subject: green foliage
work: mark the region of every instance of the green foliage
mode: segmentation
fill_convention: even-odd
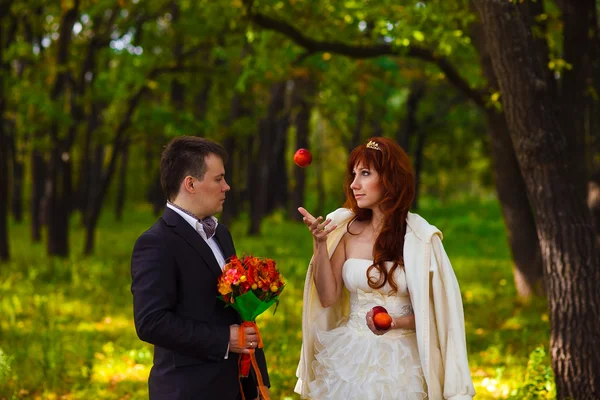
[[[520,400],[554,399],[556,396],[556,390],[554,382],[553,373],[550,364],[550,356],[546,353],[544,345],[534,349],[531,353],[527,364],[527,368],[524,382],[511,397],[511,399]]]
[[[7,354],[1,349],[0,350],[0,384],[5,384],[8,378],[11,371],[11,367],[12,357]]]
[[[152,362],[152,348],[138,339],[132,322],[129,264],[134,241],[155,219],[146,206],[139,205],[126,211],[123,224],[114,223],[109,215],[101,219],[98,234],[98,255],[88,258],[73,256],[65,260],[46,259],[43,244],[30,244],[28,222],[11,225],[11,245],[14,249],[14,259],[0,270],[0,345],[9,355],[0,356],[0,365],[10,365],[10,372],[5,373],[0,395],[5,397],[53,399],[62,397],[74,399],[147,399],[147,378]],[[528,305],[518,303],[512,283],[512,267],[499,208],[495,201],[458,201],[442,204],[437,200],[424,197],[420,214],[443,230],[445,245],[457,275],[463,295],[470,365],[479,399],[518,398],[516,393],[542,393],[541,389],[551,380],[546,356],[538,348],[548,345],[548,320],[545,301],[537,300]],[[282,213],[277,213],[264,220],[261,237],[246,237],[248,218],[243,214],[231,228],[238,253],[274,258],[288,282],[276,314],[267,312],[256,319],[264,338],[272,385],[273,399],[297,399],[293,390],[301,340],[302,293],[306,269],[312,250],[312,244],[303,224],[286,222]],[[81,247],[81,229],[75,222],[72,227],[75,247]],[[338,205],[333,201],[325,207],[330,211]]]

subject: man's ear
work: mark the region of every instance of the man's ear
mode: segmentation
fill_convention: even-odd
[[[193,192],[195,191],[194,186],[194,178],[189,175],[185,177],[182,183],[184,187],[184,189],[188,192]]]

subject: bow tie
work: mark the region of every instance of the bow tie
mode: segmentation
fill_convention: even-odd
[[[215,233],[217,225],[215,221],[212,217],[208,217],[198,221],[202,226],[207,239],[210,239]]]
[[[196,217],[196,215],[169,201],[168,200],[168,204],[169,204],[184,213],[192,217],[198,221],[202,226],[207,239],[210,239],[214,235],[216,230],[217,224],[214,218],[210,216],[205,218],[201,220]]]

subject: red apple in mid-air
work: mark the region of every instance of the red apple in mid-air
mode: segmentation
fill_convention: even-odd
[[[375,306],[372,308],[373,314],[374,315],[375,315],[379,313],[387,313],[387,309],[382,306]]]
[[[389,314],[384,312],[380,312],[380,313],[374,315],[373,320],[375,327],[380,330],[388,330],[391,326],[392,322],[392,318]]]
[[[294,155],[293,159],[296,165],[300,167],[304,168],[311,164],[312,158],[310,151],[304,148],[299,148]]]

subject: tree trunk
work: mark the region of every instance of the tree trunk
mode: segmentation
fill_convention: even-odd
[[[294,90],[292,100],[292,108],[296,114],[294,121],[296,132],[296,138],[295,149],[305,148],[309,150],[310,120],[311,111],[314,103],[314,97],[316,90],[316,84],[311,77],[302,77],[295,80]],[[302,216],[297,210],[299,206],[304,206],[306,179],[306,169],[294,166],[293,172],[294,176],[294,186],[292,190],[290,206],[288,211],[288,215],[291,220],[302,221]]]
[[[559,112],[562,128],[567,140],[567,151],[574,163],[574,174],[570,177],[575,182],[577,193],[585,199],[589,174],[586,162],[585,152],[586,138],[586,125],[594,100],[589,90],[592,79],[592,63],[590,58],[593,53],[594,38],[590,33],[597,31],[596,0],[581,0],[577,1],[565,0],[560,0],[556,1],[562,12],[563,28],[563,56],[566,62],[572,65],[572,69],[566,69],[562,71],[563,77],[560,84],[560,98],[562,102]]]
[[[70,172],[70,150],[77,125],[69,127],[67,138],[63,139],[59,137],[59,129],[58,122],[54,121],[50,129],[52,147],[50,156],[47,187],[47,197],[46,210],[48,233],[47,250],[49,255],[67,257],[69,252],[68,237],[68,219],[72,194],[70,192],[72,188]],[[73,111],[78,107],[77,103],[74,99],[75,95],[72,90],[70,101],[66,95],[69,85],[69,78],[71,74],[69,70],[69,52],[72,36],[73,27],[79,15],[80,0],[75,0],[69,4],[71,8],[64,10],[60,22],[56,61],[56,75],[50,95],[51,100],[58,106],[70,106]]]
[[[11,133],[8,135],[7,140],[9,145],[10,159],[12,162],[12,173],[11,208],[13,217],[19,224],[23,219],[23,191],[24,169],[24,165],[21,159],[16,143],[16,125],[11,121],[11,123],[7,123],[11,128]]]
[[[227,181],[231,188],[227,195],[225,206],[221,215],[221,219],[224,226],[230,226],[234,219],[240,212],[238,203],[239,193],[239,189],[235,182],[236,177],[235,174],[235,164],[236,166],[235,158],[237,155],[235,150],[236,146],[236,137],[230,133],[224,141],[223,145],[228,155],[228,159],[225,167],[226,177]]]
[[[287,137],[290,120],[290,112],[289,107],[286,107],[287,89],[288,82],[282,82],[275,85],[269,109],[268,120],[271,138],[269,148],[270,154],[268,158],[269,162],[268,173],[269,174],[268,187],[269,187],[265,215],[269,214],[278,208],[286,209],[288,201],[288,187],[289,183],[286,161]]]
[[[314,159],[315,176],[317,192],[317,203],[315,209],[315,216],[324,216],[325,210],[326,195],[324,182],[323,171],[324,166],[323,163],[323,155],[324,151],[323,147],[324,143],[324,136],[323,123],[321,119],[317,123],[317,136],[318,138],[315,150]]]
[[[489,109],[485,111],[490,140],[490,147],[497,195],[500,203],[507,231],[509,245],[514,262],[513,270],[515,285],[519,298],[526,301],[534,294],[541,295],[543,282],[543,267],[535,220],[527,194],[527,190],[517,161],[504,115]]]
[[[273,169],[280,164],[276,161],[279,156],[276,152],[285,152],[285,132],[283,128],[285,122],[279,119],[288,119],[287,116],[282,116],[284,110],[285,82],[279,82],[272,85],[270,102],[267,114],[259,123],[259,147],[257,157],[257,171],[252,185],[255,192],[251,199],[251,215],[249,231],[249,235],[256,235],[260,233],[260,225],[262,220],[267,214],[270,206],[277,203],[271,197],[281,198],[277,192],[284,190],[287,194],[287,188],[278,187],[276,183],[270,180],[275,175]],[[279,176],[279,185],[284,180]]]
[[[39,150],[34,148],[31,155],[32,188],[30,204],[31,220],[31,236],[34,243],[40,242],[42,239],[42,227],[45,222],[45,219],[43,215],[43,202],[45,189],[46,175],[46,164]]]
[[[366,108],[365,99],[363,95],[359,94],[358,106],[356,118],[356,123],[352,132],[352,137],[347,143],[347,153],[350,154],[352,150],[362,143],[362,131],[366,116]]]
[[[69,205],[65,189],[69,186],[66,181],[67,177],[66,174],[71,170],[66,166],[67,162],[63,158],[63,154],[67,154],[60,146],[55,146],[51,152],[51,157],[48,170],[48,180],[46,184],[46,209],[45,213],[47,226],[47,249],[48,255],[67,257],[69,254],[68,231],[69,213]],[[52,129],[58,129],[56,126]]]
[[[416,80],[411,83],[410,91],[406,107],[406,118],[399,126],[396,136],[397,143],[404,149],[407,154],[411,153],[410,145],[412,136],[413,136],[417,129],[417,120],[416,118],[419,104],[425,93],[425,82],[418,80]]]
[[[221,216],[224,226],[230,226],[233,220],[240,212],[239,195],[240,189],[236,181],[241,181],[236,176],[235,161],[238,154],[236,151],[236,142],[235,133],[230,131],[231,126],[241,117],[243,112],[242,105],[242,98],[240,93],[235,91],[231,101],[229,119],[226,124],[229,131],[224,143],[225,149],[229,156],[225,166],[226,178],[231,188],[230,192],[227,194],[227,198],[225,206]]]
[[[5,106],[3,74],[0,74],[0,89],[2,92],[0,95],[0,261],[6,261],[10,258],[8,238],[8,210],[9,184],[9,177],[8,162],[9,158],[7,153],[8,147],[7,139],[5,135],[3,118]],[[0,33],[0,41],[2,37]]]
[[[127,182],[127,174],[129,154],[130,140],[127,140],[121,155],[121,160],[117,192],[117,196],[115,204],[115,216],[117,221],[122,221],[124,205],[125,205]]]
[[[600,348],[600,294],[596,286],[600,279],[600,255],[595,240],[590,214],[583,199],[577,194],[576,185],[571,179],[576,169],[568,157],[566,139],[552,110],[552,99],[545,76],[546,72],[536,55],[530,27],[524,24],[523,5],[511,3],[501,0],[474,0],[475,5],[482,21],[494,68],[502,91],[505,113],[517,157],[536,216],[537,227],[545,273],[551,324],[551,353],[559,400],[569,397],[580,400],[600,398],[600,363],[596,349]]]
[[[126,111],[116,130],[115,137],[112,144],[112,153],[105,172],[102,175],[98,189],[97,195],[93,197],[90,207],[88,218],[86,218],[86,233],[84,249],[84,254],[89,255],[93,253],[95,241],[95,231],[105,198],[116,169],[117,160],[122,153],[128,140],[127,131],[131,125],[133,114],[148,89],[145,85],[139,89],[129,100]],[[155,69],[149,76],[150,79],[155,78],[158,72]]]
[[[420,178],[422,174],[423,164],[423,155],[425,144],[426,138],[426,134],[424,129],[420,129],[417,133],[417,140],[414,157],[415,161],[415,176],[416,180],[415,189],[415,195],[412,207],[414,210],[418,210],[420,195]]]
[[[8,237],[8,209],[9,187],[9,167],[8,163],[9,157],[8,151],[9,145],[5,130],[5,123],[4,118],[6,106],[5,87],[5,77],[8,71],[8,67],[4,59],[4,49],[3,26],[0,30],[0,261],[6,261],[10,259]],[[0,11],[6,11],[5,7],[1,7]],[[3,13],[3,16],[7,14]]]
[[[257,234],[257,232],[251,232],[253,228],[252,225],[253,223],[252,218],[256,211],[257,205],[256,199],[257,195],[257,190],[256,186],[258,181],[258,158],[257,154],[258,140],[257,135],[252,134],[247,136],[246,150],[244,153],[244,159],[246,167],[246,182],[247,182],[245,194],[246,194],[245,199],[249,202],[248,206],[250,218],[249,234]]]
[[[83,146],[80,171],[79,172],[79,179],[76,203],[75,207],[80,210],[83,216],[85,222],[85,215],[89,213],[89,204],[93,181],[94,158],[92,154],[93,140],[93,135],[101,125],[101,114],[105,107],[97,103],[91,105],[92,110],[88,116]],[[101,145],[99,144],[94,147],[94,153]]]
[[[266,213],[267,203],[267,190],[272,189],[267,185],[269,176],[269,165],[268,160],[270,139],[269,134],[269,129],[267,120],[265,118],[259,121],[259,140],[257,158],[251,163],[255,165],[255,171],[252,173],[249,185],[252,186],[252,195],[250,198],[251,204],[250,211],[250,224],[248,234],[252,236],[260,234],[260,225]]]
[[[496,191],[501,208],[507,232],[508,241],[514,263],[513,268],[513,275],[518,297],[526,302],[534,294],[541,295],[543,286],[543,268],[541,254],[534,216],[527,194],[527,189],[517,160],[504,114],[489,107],[484,109],[486,119]],[[472,25],[472,41],[479,54],[483,73],[490,87],[495,91],[499,90],[498,83],[490,57],[489,49],[485,42],[485,36],[481,24],[477,23]]]

